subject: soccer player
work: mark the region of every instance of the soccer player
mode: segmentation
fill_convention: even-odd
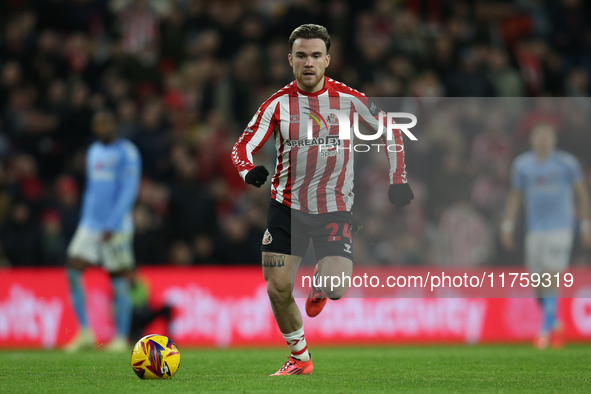
[[[352,275],[351,211],[353,200],[353,151],[349,150],[351,140],[343,139],[337,143],[339,131],[330,109],[336,109],[352,114],[357,111],[360,120],[379,131],[379,109],[367,100],[366,95],[323,75],[330,62],[330,37],[325,27],[308,23],[295,29],[289,37],[290,52],[287,57],[296,79],[278,91],[262,104],[235,145],[232,154],[233,161],[244,181],[259,188],[266,182],[269,172],[265,167],[253,165],[253,157],[270,137],[274,136],[277,153],[275,172],[271,181],[271,199],[266,229],[262,242],[262,266],[268,294],[276,321],[291,352],[287,362],[274,375],[310,374],[313,366],[306,342],[301,314],[292,296],[292,280],[311,238],[318,260],[315,270],[316,276]],[[386,152],[390,165],[390,179],[389,200],[399,209],[410,203],[414,196],[407,182],[403,152],[400,148],[399,152]],[[306,313],[313,318],[322,310],[328,298],[336,301],[344,295],[350,283],[346,282],[333,289],[314,283],[306,303]],[[329,123],[312,122],[312,139],[308,138],[308,117],[327,118]],[[394,130],[394,142],[402,148],[400,130]],[[383,127],[382,141],[388,144]],[[334,142],[328,146],[321,146],[329,140]]]
[[[94,336],[89,327],[82,281],[82,272],[89,266],[102,262],[104,268],[109,272],[114,292],[114,305],[117,336],[106,346],[107,350],[118,351],[129,350],[127,340],[130,328],[132,313],[129,285],[127,276],[134,265],[134,256],[132,246],[133,233],[132,210],[137,196],[141,171],[141,159],[137,149],[130,141],[117,137],[115,116],[110,112],[102,111],[94,115],[92,123],[93,130],[98,139],[88,149],[86,159],[86,184],[80,222],[68,249],[68,261],[67,272],[73,304],[80,326],[80,330],[76,337],[66,347],[66,351],[75,351],[85,348],[91,348],[94,344]]]
[[[555,273],[561,273],[568,268],[574,235],[575,211],[580,215],[580,230],[582,244],[585,248],[591,246],[591,229],[589,195],[578,161],[573,155],[556,149],[556,134],[554,128],[546,123],[533,128],[530,136],[531,150],[520,155],[514,160],[512,170],[512,189],[507,201],[505,217],[501,227],[501,242],[509,250],[514,249],[514,225],[523,199],[525,203],[526,223],[525,258],[529,272],[541,275],[542,283],[550,285],[546,288],[540,284],[536,289],[543,313],[541,328],[533,344],[541,350],[550,345],[557,348],[562,347],[562,323],[557,319],[558,289],[555,282],[549,283]],[[578,205],[576,211],[574,194]]]

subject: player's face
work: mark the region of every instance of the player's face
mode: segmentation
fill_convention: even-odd
[[[112,141],[115,137],[116,125],[115,120],[113,115],[107,112],[98,114],[93,118],[93,122],[92,124],[94,132],[99,139],[104,142],[108,142]]]
[[[532,148],[537,154],[541,155],[545,155],[551,152],[554,148],[556,144],[556,135],[554,130],[552,127],[543,125],[545,126],[539,126],[534,129],[531,134],[530,140]]]
[[[323,88],[323,81],[325,70],[328,66],[330,62],[330,56],[326,52],[326,46],[323,40],[319,38],[309,39],[305,39],[297,38],[293,45],[292,52],[288,56],[289,62],[299,86],[303,90],[311,93],[319,90]]]

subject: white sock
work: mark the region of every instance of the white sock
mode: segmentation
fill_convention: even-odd
[[[296,358],[304,362],[309,360],[310,358],[304,333],[304,328],[303,326],[298,330],[288,334],[282,334],[291,351],[291,355]]]

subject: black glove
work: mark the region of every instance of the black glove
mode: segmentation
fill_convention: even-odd
[[[414,195],[408,183],[403,183],[399,184],[394,184],[390,185],[388,193],[389,200],[396,208],[396,212],[399,212],[402,208],[410,203],[413,198],[414,200]]]
[[[268,170],[263,166],[258,166],[246,173],[245,179],[246,183],[251,184],[258,188],[265,183],[269,174]]]

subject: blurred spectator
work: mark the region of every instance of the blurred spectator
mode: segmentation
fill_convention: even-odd
[[[221,219],[221,228],[222,232],[215,241],[214,257],[217,262],[224,264],[248,264],[256,261],[260,261],[260,247],[261,237],[259,232],[252,231],[249,227],[246,219],[240,216],[231,215]]]
[[[48,204],[57,211],[60,218],[61,230],[66,240],[70,240],[74,233],[78,224],[80,212],[80,191],[77,183],[73,177],[67,175],[63,175],[56,181],[54,190],[55,190],[56,199]]]
[[[489,262],[492,256],[493,244],[493,237],[484,217],[468,203],[463,195],[453,204],[447,207],[442,214],[441,219],[433,245],[432,261],[439,265],[454,267],[464,267],[477,266]],[[458,191],[460,195],[464,191]]]
[[[580,0],[562,0],[553,4],[549,13],[552,25],[552,31],[551,42],[560,53],[564,56],[566,61],[570,67],[577,66],[585,67],[589,72],[591,65],[591,57],[589,50],[591,47],[591,19],[590,15],[589,4]]]
[[[589,89],[589,78],[587,72],[583,69],[577,68],[570,71],[566,78],[565,91],[568,96],[575,97],[588,97],[590,92]]]
[[[159,34],[159,17],[148,0],[131,0],[127,6],[120,13],[120,17],[122,40],[122,50],[129,54],[138,54],[147,48],[152,48],[157,49]]]
[[[10,213],[11,207],[14,197],[14,191],[9,185],[6,171],[1,162],[0,164],[0,225],[5,222]]]
[[[62,153],[66,156],[72,155],[75,151],[80,149],[88,143],[91,137],[91,130],[90,126],[92,114],[89,101],[90,97],[90,91],[88,86],[80,81],[76,81],[70,88],[70,99],[67,112],[62,119],[57,135],[64,148]]]
[[[589,131],[589,118],[588,116],[590,108],[588,98],[574,98],[566,101],[562,110],[565,114],[565,123],[563,128],[563,132],[559,135],[559,146],[566,151],[576,155],[585,169],[591,169],[591,155],[588,154],[591,152],[591,134]]]
[[[467,166],[459,153],[449,152],[443,158],[443,166],[433,174],[429,182],[429,189],[427,205],[431,213],[431,218],[439,219],[447,207],[451,206],[456,199],[459,191],[466,190],[471,183],[471,178],[466,168]]]
[[[488,58],[489,72],[488,77],[493,85],[497,96],[504,97],[522,97],[524,94],[524,89],[522,81],[517,71],[511,67],[507,53],[499,48],[495,48],[490,51]]]
[[[11,264],[8,258],[5,253],[2,243],[0,241],[0,268],[6,268],[11,266]]]
[[[452,97],[489,97],[497,95],[492,84],[482,69],[481,63],[475,50],[472,48],[463,51],[460,56],[459,70],[450,73],[445,82],[446,90],[446,95]]]
[[[159,223],[154,214],[152,214],[146,206],[139,204],[134,209],[135,234],[134,241],[135,258],[137,262],[142,265],[149,264],[162,264],[166,262],[166,241],[158,230]]]
[[[165,161],[169,145],[169,137],[165,130],[161,103],[158,101],[152,101],[146,105],[141,116],[141,121],[139,126],[131,136],[131,140],[135,143],[141,153],[143,165],[143,172],[151,178],[160,179],[164,173]]]
[[[41,232],[29,205],[23,201],[19,201],[14,203],[10,216],[6,222],[0,229],[0,241],[7,257],[12,266],[38,265],[39,263],[44,261],[43,258],[41,238]]]
[[[170,253],[169,257],[168,264],[174,265],[185,266],[191,265],[193,261],[193,256],[192,251],[190,247],[186,242],[182,241],[177,241],[172,244],[170,249]]]
[[[172,233],[175,239],[191,240],[195,234],[211,234],[215,233],[216,227],[216,222],[214,202],[205,188],[195,182],[197,175],[197,166],[195,161],[184,147],[178,146],[173,149],[172,158],[174,169],[175,180],[170,187],[170,217]]]
[[[216,263],[214,252],[214,243],[211,237],[206,235],[196,235],[193,240],[193,246],[194,260],[195,264],[209,264]]]
[[[513,149],[509,133],[507,133],[507,123],[504,111],[493,108],[489,108],[488,112],[484,114],[485,118],[483,124],[484,129],[476,135],[473,141],[471,150],[472,158],[472,163],[476,164],[478,169],[483,169],[489,166],[493,167],[501,163],[505,163],[510,162],[513,156]]]
[[[472,189],[472,195],[471,200],[474,204],[486,217],[491,225],[495,226],[502,216],[504,210],[506,197],[509,191],[510,180],[509,175],[509,163],[498,161],[489,167],[485,167],[475,179]]]
[[[23,154],[14,158],[12,162],[11,176],[18,186],[18,190],[21,197],[28,202],[33,204],[40,203],[43,191],[43,184],[37,174],[37,164],[34,158],[31,155]]]
[[[48,210],[43,212],[41,220],[42,230],[42,236],[41,243],[43,256],[42,260],[47,264],[52,265],[65,265],[66,259],[67,242],[64,235],[63,236],[61,218],[56,210]]]

